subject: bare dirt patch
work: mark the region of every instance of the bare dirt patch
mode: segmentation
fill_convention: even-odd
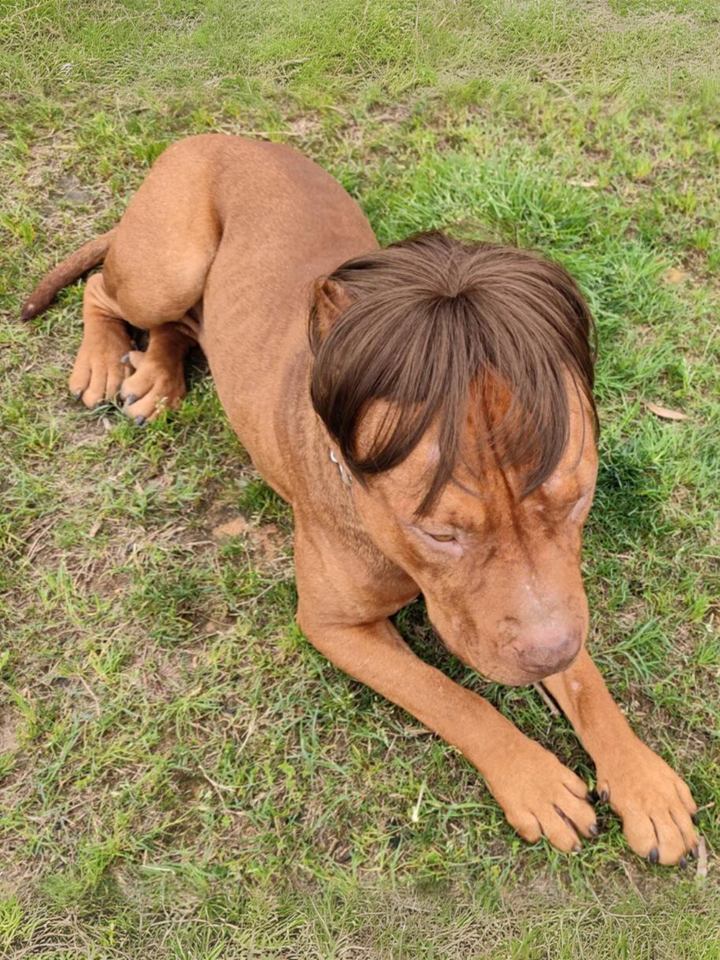
[[[0,710],[0,753],[13,753],[18,749],[19,743],[19,735],[18,737],[19,723],[17,717],[8,710]]]
[[[276,523],[257,525],[252,523],[243,516],[239,515],[214,527],[211,534],[216,541],[222,542],[234,537],[247,537],[253,554],[258,558],[267,562],[275,561],[289,544],[289,538]]]

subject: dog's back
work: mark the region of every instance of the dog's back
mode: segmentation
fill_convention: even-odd
[[[299,387],[306,384],[309,359],[306,325],[312,282],[349,258],[377,246],[375,237],[359,206],[333,177],[295,150],[285,145],[210,133],[177,141],[160,156],[131,202],[118,227],[81,248],[43,279],[24,306],[25,320],[45,310],[59,289],[105,259],[102,275],[88,282],[84,310],[86,335],[71,381],[71,391],[90,407],[120,391],[130,415],[142,422],[154,416],[158,400],[174,407],[184,394],[184,379],[178,361],[195,338],[206,353],[221,398],[233,426],[258,465],[272,478],[278,456],[273,431],[266,430],[269,415],[281,423],[289,397],[295,419],[310,415],[309,398]],[[142,383],[155,406],[139,402],[137,376],[129,378],[124,356],[132,357],[129,336],[117,326],[122,321],[151,332],[149,356],[134,355],[146,365],[151,358],[156,369]]]

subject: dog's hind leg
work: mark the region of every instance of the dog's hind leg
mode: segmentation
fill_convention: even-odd
[[[87,281],[83,303],[83,338],[69,382],[70,391],[89,408],[116,398],[119,392],[124,402],[124,412],[139,423],[150,420],[163,408],[175,409],[186,394],[183,360],[190,348],[197,343],[199,323],[190,312],[176,320],[152,324],[142,317],[143,322],[134,325],[150,327],[148,347],[144,352],[137,350],[131,340],[126,309],[108,292],[104,274],[95,274]]]
[[[206,277],[220,241],[220,223],[213,197],[216,162],[226,145],[227,137],[204,136],[181,141],[167,149],[153,167],[130,204],[112,239],[101,274],[89,278],[83,308],[84,336],[69,388],[90,407],[105,399],[112,399],[121,387],[126,412],[135,419],[149,420],[161,406],[175,407],[185,394],[183,359],[191,345],[197,341],[198,323],[194,318],[196,306],[201,305]],[[132,350],[127,323],[151,333],[146,353]]]
[[[117,302],[107,293],[102,274],[95,274],[88,279],[85,289],[83,304],[83,338],[69,382],[69,390],[88,407],[92,408],[105,400],[110,400],[115,397],[130,370],[122,359],[132,347],[128,325],[122,317]]]

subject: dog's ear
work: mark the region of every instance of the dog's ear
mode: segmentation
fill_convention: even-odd
[[[318,346],[330,331],[341,314],[352,304],[353,300],[345,289],[337,282],[328,278],[321,278],[315,281],[313,290],[310,314],[310,327],[309,331],[311,344],[314,349]]]

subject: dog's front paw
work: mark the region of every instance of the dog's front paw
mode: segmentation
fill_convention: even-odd
[[[149,352],[131,351],[126,358],[136,371],[123,381],[120,393],[124,402],[123,411],[139,424],[149,421],[164,409],[176,409],[187,393],[182,360],[171,360],[164,356],[158,357],[154,356]]]
[[[609,801],[612,808],[622,819],[624,833],[632,849],[652,863],[684,865],[687,854],[696,852],[698,840],[694,825],[697,821],[697,806],[687,785],[664,761],[638,740],[598,767],[597,791],[602,801]]]
[[[581,837],[592,837],[598,834],[595,811],[588,801],[588,789],[584,782],[556,759],[553,755],[532,741],[527,740],[517,748],[514,743],[496,776],[486,778],[491,791],[504,810],[506,818],[522,838],[532,843],[544,836],[552,845],[564,852],[576,852],[580,851]]]

